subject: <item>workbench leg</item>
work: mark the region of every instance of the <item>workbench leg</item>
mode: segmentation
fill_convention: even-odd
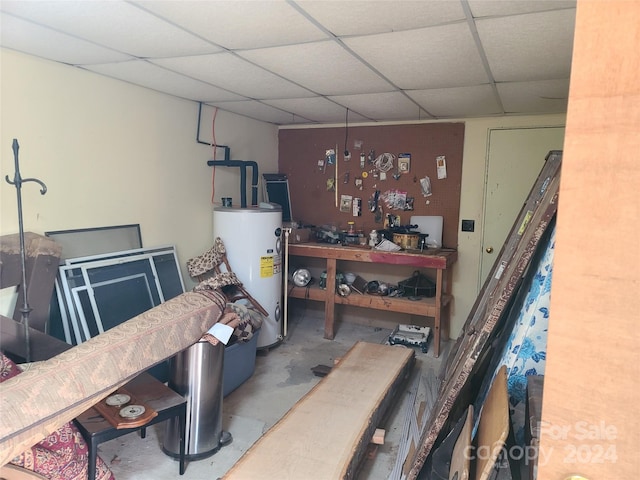
[[[441,340],[447,341],[450,337],[450,302],[446,306],[442,307],[441,322]]]
[[[434,357],[438,358],[440,353],[441,331],[441,311],[437,310],[435,315],[434,322]]]
[[[441,333],[442,307],[443,283],[445,280],[442,269],[437,269],[436,276],[436,299],[435,297],[436,310],[434,320],[434,356],[439,358],[440,350]]]
[[[325,329],[324,338],[333,340],[335,335],[334,329],[335,317],[335,302],[336,282],[337,260],[329,258],[331,259],[327,259],[326,270],[327,275],[326,282],[325,320]]]
[[[441,340],[447,341],[450,337],[450,318],[451,300],[450,298],[446,305],[442,305],[442,299],[440,304],[440,310],[442,311],[441,318]],[[449,296],[451,292],[450,273],[447,271],[441,271],[442,276],[441,280],[442,284],[442,290],[441,294]]]

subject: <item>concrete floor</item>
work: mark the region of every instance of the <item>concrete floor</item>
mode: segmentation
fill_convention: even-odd
[[[117,480],[161,480],[165,479],[214,480],[223,476],[255,441],[273,425],[322,378],[312,374],[311,368],[320,364],[332,366],[335,358],[343,356],[355,342],[360,340],[375,343],[385,343],[394,325],[390,323],[388,329],[344,323],[338,324],[335,339],[330,341],[323,338],[323,319],[319,314],[291,311],[287,338],[275,348],[258,351],[254,375],[223,400],[223,429],[232,435],[233,441],[208,458],[188,462],[184,476],[179,477],[177,461],[163,453],[161,449],[165,426],[161,424],[148,428],[146,439],[141,439],[136,432],[99,445],[99,454],[112,470]],[[365,459],[357,478],[373,480],[391,478],[401,441],[406,408],[411,389],[417,390],[418,402],[435,398],[436,384],[435,378],[450,347],[450,342],[444,342],[439,359],[433,357],[432,346],[426,355],[416,348],[416,362],[412,377],[391,408],[382,427],[386,430],[385,444],[378,447],[374,457]]]

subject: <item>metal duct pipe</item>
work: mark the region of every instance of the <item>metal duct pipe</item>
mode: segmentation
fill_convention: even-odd
[[[255,161],[233,160],[209,160],[206,165],[213,166],[221,166],[240,167],[241,178],[240,182],[241,204],[242,209],[247,207],[246,190],[246,168],[250,166],[252,169],[252,182],[251,186],[252,190],[251,201],[252,206],[258,206],[257,196],[258,190],[258,166]]]

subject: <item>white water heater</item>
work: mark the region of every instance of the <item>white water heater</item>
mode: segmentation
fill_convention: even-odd
[[[275,204],[261,204],[261,207],[215,207],[213,215],[213,238],[220,237],[224,243],[230,267],[242,283],[247,292],[259,302],[270,315],[264,319],[258,338],[257,348],[265,348],[279,343],[282,339],[281,327],[282,323],[282,265],[283,247],[282,224],[282,208]]]

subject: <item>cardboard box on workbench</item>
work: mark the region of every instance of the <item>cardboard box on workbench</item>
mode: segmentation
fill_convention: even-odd
[[[289,236],[289,243],[292,244],[303,243],[307,243],[311,241],[313,237],[312,234],[312,230],[309,228],[293,228]]]

